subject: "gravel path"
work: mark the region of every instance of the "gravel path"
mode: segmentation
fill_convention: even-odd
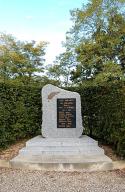
[[[33,171],[5,169],[1,169],[0,167],[0,192],[125,192],[125,171],[115,171],[90,173],[66,172],[53,172]]]

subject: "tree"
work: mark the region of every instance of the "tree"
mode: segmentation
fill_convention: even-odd
[[[52,80],[54,80],[54,79],[59,82],[60,85],[61,81],[61,72],[62,74],[61,69],[59,65],[55,63],[54,65],[48,65],[47,68],[47,73],[48,77]]]
[[[67,50],[66,52],[62,53],[57,57],[56,58],[56,59],[54,63],[54,65],[50,66],[48,69],[48,74],[49,74],[51,78],[56,78],[59,82],[60,80],[60,84],[62,84],[64,86],[69,86],[71,83],[71,79],[70,81],[71,76],[71,72],[74,67],[75,67],[75,63],[73,61],[72,54],[71,52]]]
[[[123,77],[125,68],[125,22],[124,9],[125,1],[115,0],[92,0],[85,6],[83,5],[82,9],[76,9],[71,12],[72,18],[74,25],[71,30],[67,34],[67,40],[65,44],[66,48],[68,48],[77,62],[76,68],[72,72],[72,80],[78,82],[82,82],[86,80],[95,79],[98,75],[103,78],[104,82],[112,79],[118,79]],[[107,66],[109,71],[105,70]],[[103,73],[102,77],[100,73]],[[106,74],[110,72],[110,75]],[[115,78],[114,75],[118,75]]]
[[[43,56],[45,55],[45,50],[46,44],[45,42],[41,42],[37,44],[35,41],[29,42],[25,42],[17,41],[13,36],[4,34],[1,34],[0,37],[0,65],[1,63],[0,70],[0,77],[1,81],[4,80],[4,81],[8,79],[11,80],[15,80],[21,82],[25,84],[29,83],[34,80],[35,76],[42,73],[43,71],[43,66],[44,60]]]

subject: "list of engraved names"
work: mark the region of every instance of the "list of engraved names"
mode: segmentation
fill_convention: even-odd
[[[76,99],[74,98],[63,98],[65,99],[61,98],[63,99],[57,99],[57,128],[76,128]]]

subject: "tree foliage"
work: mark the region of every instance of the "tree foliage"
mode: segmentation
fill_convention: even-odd
[[[65,86],[69,86],[71,83],[70,78],[72,69],[73,69],[75,65],[74,62],[72,55],[70,51],[66,51],[68,52],[61,53],[58,57],[57,55],[55,62],[54,61],[54,65],[49,66],[48,69],[48,76],[49,74],[50,78],[55,79],[60,82],[60,85]]]
[[[95,82],[101,80],[101,84],[103,81],[106,82],[112,80],[120,79],[124,78],[125,66],[125,15],[124,11],[125,1],[117,0],[90,0],[88,4],[83,6],[81,9],[76,9],[71,12],[72,19],[73,25],[69,32],[67,32],[66,41],[65,45],[66,49],[65,56],[68,52],[72,53],[67,61],[68,64],[72,70],[70,73],[73,83],[78,83],[78,82],[82,83],[86,80],[94,80]],[[76,67],[72,69],[71,61],[71,57]],[[61,59],[60,62],[61,65]]]
[[[41,42],[37,43],[35,41],[29,42],[17,41],[13,36],[5,34],[0,34],[0,81],[3,82],[7,80],[14,80],[18,82],[23,82],[21,83],[26,84],[32,82],[35,78],[37,74],[37,76],[43,72],[44,72],[43,68],[45,51],[46,44],[45,42]]]

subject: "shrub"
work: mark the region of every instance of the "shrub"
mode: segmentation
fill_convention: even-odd
[[[124,156],[125,156],[125,87],[123,82],[118,83],[99,86],[79,87],[75,88],[75,91],[79,92],[81,96],[82,106],[82,110],[83,124],[85,129],[84,133],[97,138],[97,139],[102,140],[109,144],[113,144],[114,147],[119,155]],[[70,90],[74,90],[74,88],[70,88]]]
[[[40,132],[41,122],[41,96],[40,94],[41,92],[39,88],[30,87],[5,84],[0,84],[0,147],[5,147],[11,143],[12,143],[21,138],[30,137],[39,133]]]

